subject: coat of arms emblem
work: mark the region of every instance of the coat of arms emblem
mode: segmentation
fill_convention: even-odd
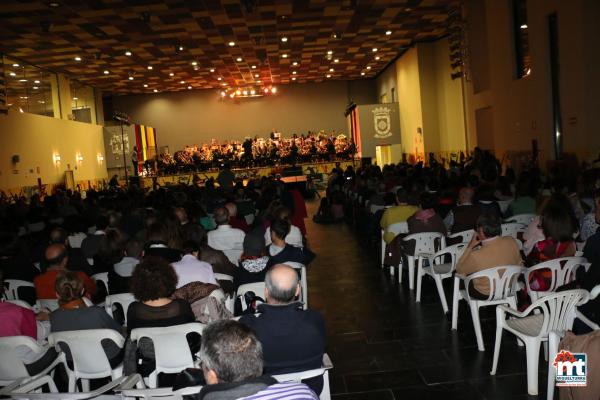
[[[390,114],[392,110],[387,107],[378,107],[373,109],[375,134],[374,137],[378,139],[388,138],[392,135],[391,130],[391,123]]]

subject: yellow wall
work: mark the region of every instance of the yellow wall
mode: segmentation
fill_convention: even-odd
[[[396,62],[397,82],[397,89],[400,115],[400,121],[403,151],[410,154],[415,157],[422,157],[424,152],[422,135],[416,132],[423,126],[419,77],[418,52],[416,48],[411,48]]]
[[[483,0],[470,0],[466,2],[466,21],[472,21],[468,27],[470,48],[469,53],[472,60],[471,79],[466,86],[467,116],[472,146],[480,135],[493,135],[492,139],[485,142],[493,144],[496,155],[501,158],[513,151],[530,151],[532,139],[538,139],[541,161],[554,159],[548,29],[548,15],[556,13],[558,21],[558,38],[560,73],[559,80],[564,146],[562,151],[578,154],[581,158],[594,159],[600,150],[600,99],[597,94],[600,89],[598,74],[600,66],[600,54],[596,50],[600,44],[600,2],[585,0],[528,0],[527,5],[529,42],[531,62],[531,74],[525,78],[515,79],[512,22],[512,10],[508,1]],[[476,132],[476,110],[490,108],[492,119],[490,132]]]
[[[9,115],[0,115],[0,134],[2,138],[2,146],[0,146],[0,189],[4,190],[37,185],[37,178],[41,178],[43,184],[54,184],[64,182],[64,172],[69,164],[74,173],[75,182],[91,180],[106,179],[107,173],[104,162],[98,162],[98,155],[104,156],[104,148],[102,126],[24,113],[9,112]],[[13,166],[12,161],[12,155],[20,155],[20,162]],[[59,154],[62,160],[58,163],[54,163],[53,154]],[[79,163],[75,158],[79,152],[83,157],[83,161]]]

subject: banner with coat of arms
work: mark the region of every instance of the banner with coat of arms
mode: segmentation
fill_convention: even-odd
[[[362,157],[375,157],[375,150],[377,146],[386,145],[401,144],[401,139],[399,109],[399,103],[382,103],[378,104],[357,105],[356,110],[358,110],[358,117],[362,149]]]

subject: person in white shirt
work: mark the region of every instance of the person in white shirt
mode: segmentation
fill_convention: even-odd
[[[285,238],[285,243],[289,244],[296,247],[304,247],[303,238],[302,234],[299,228],[291,223],[290,216],[290,210],[284,206],[280,206],[273,212],[275,219],[285,220],[290,223],[290,230],[288,234]],[[268,247],[272,243],[271,236],[271,230],[268,226],[265,232],[265,242]]]
[[[229,213],[226,207],[220,207],[215,210],[213,215],[214,219],[217,224],[217,228],[215,230],[208,232],[208,245],[215,250],[237,250],[242,251],[245,234],[241,229],[232,228],[229,224]]]
[[[180,261],[171,264],[178,277],[178,282],[176,288],[180,288],[192,282],[200,282],[218,285],[213,272],[212,266],[208,263],[198,259],[199,247],[197,243],[192,241],[186,241],[183,246],[184,255]]]

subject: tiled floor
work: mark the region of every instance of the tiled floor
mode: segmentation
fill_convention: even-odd
[[[359,240],[353,227],[346,224],[316,225],[309,218],[307,224],[309,243],[318,256],[309,269],[309,306],[325,314],[328,332],[328,352],[334,364],[331,374],[331,388],[334,399],[342,400],[435,399],[519,399],[536,398],[527,395],[525,367],[525,349],[517,346],[513,336],[504,334],[497,375],[490,377],[495,329],[495,317],[493,308],[481,312],[486,348],[485,353],[477,350],[470,314],[462,303],[457,331],[451,331],[450,315],[444,316],[432,279],[424,277],[422,302],[416,304],[414,292],[409,291],[406,280],[401,284],[380,269],[377,251]],[[539,381],[540,399],[546,397],[546,364],[541,355]],[[314,214],[316,203],[309,203],[309,215]],[[450,305],[451,289],[449,285],[445,290]]]

